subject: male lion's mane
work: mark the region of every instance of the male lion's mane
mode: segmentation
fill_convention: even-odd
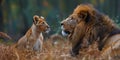
[[[98,43],[98,46],[99,50],[102,50],[104,46],[108,41],[108,37],[109,38],[114,35],[116,34],[120,34],[120,30],[119,29],[113,22],[109,17],[99,12],[95,9],[93,8],[94,7],[88,4],[86,5],[87,4],[82,4],[78,6],[77,7],[71,15],[75,16],[75,14],[79,15],[81,18],[81,15],[85,15],[86,15],[85,19],[80,21],[76,26],[74,30],[69,37],[69,39],[72,43],[72,52],[76,54],[78,54],[79,49],[86,47],[87,47],[95,41],[99,42]],[[82,16],[83,17],[85,16]]]

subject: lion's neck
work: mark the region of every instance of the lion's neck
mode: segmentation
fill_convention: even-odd
[[[42,32],[37,30],[37,27],[33,24],[31,28],[33,37],[38,38],[41,34],[42,36]]]

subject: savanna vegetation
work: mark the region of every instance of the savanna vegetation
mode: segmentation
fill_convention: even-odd
[[[0,0],[0,60],[110,60],[108,59],[119,60],[120,58],[120,57],[109,57],[109,56],[102,59],[102,56],[100,56],[100,52],[96,46],[98,45],[96,43],[93,45],[92,45],[87,49],[82,50],[78,56],[74,57],[70,56],[71,44],[65,37],[61,36],[60,22],[72,13],[76,6],[82,3],[89,3],[96,7],[100,12],[102,12],[107,15],[112,19],[113,19],[115,23],[117,23],[118,26],[120,26],[120,0]],[[48,34],[44,33],[44,37],[45,37],[42,50],[40,53],[36,53],[32,51],[28,50],[19,50],[15,48],[15,45],[19,38],[24,35],[27,30],[29,29],[32,24],[34,15],[44,16],[48,24],[50,25],[51,29],[50,33]]]

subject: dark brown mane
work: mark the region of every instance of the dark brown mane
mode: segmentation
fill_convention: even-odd
[[[99,50],[103,50],[102,49],[106,43],[108,38],[114,35],[119,34],[120,34],[120,30],[118,29],[114,23],[108,16],[101,13],[95,9],[92,5],[88,4],[87,5],[85,4],[80,4],[82,5],[78,5],[76,9],[74,10],[73,14],[70,15],[73,16],[73,17],[77,15],[80,16],[78,17],[82,19],[80,20],[79,21],[79,22],[75,28],[73,33],[71,33],[71,36],[69,38],[73,45],[71,46],[73,47],[72,50],[75,54],[78,54],[79,49],[81,49],[83,47],[87,47],[93,43],[95,41],[99,42],[98,43],[98,46]]]

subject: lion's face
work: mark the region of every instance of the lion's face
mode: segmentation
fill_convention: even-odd
[[[40,31],[48,33],[50,31],[50,27],[49,26],[44,18],[45,17],[40,16],[42,17],[36,16],[33,17],[34,21],[33,19],[35,25],[37,29],[37,31]]]
[[[81,22],[85,22],[85,25],[89,24],[91,20],[92,23],[92,21],[91,17],[95,18],[94,17],[94,15],[93,15],[95,10],[93,9],[89,9],[92,7],[88,5],[79,5],[73,12],[71,15],[61,22],[62,35],[65,36],[66,36],[74,32],[74,30],[79,23],[80,26]],[[81,29],[82,29],[82,28],[81,27]]]
[[[77,18],[76,17],[78,16],[73,15],[75,16],[72,15],[70,16],[61,22],[62,35],[65,36],[66,36],[72,33],[74,29],[77,24]]]

